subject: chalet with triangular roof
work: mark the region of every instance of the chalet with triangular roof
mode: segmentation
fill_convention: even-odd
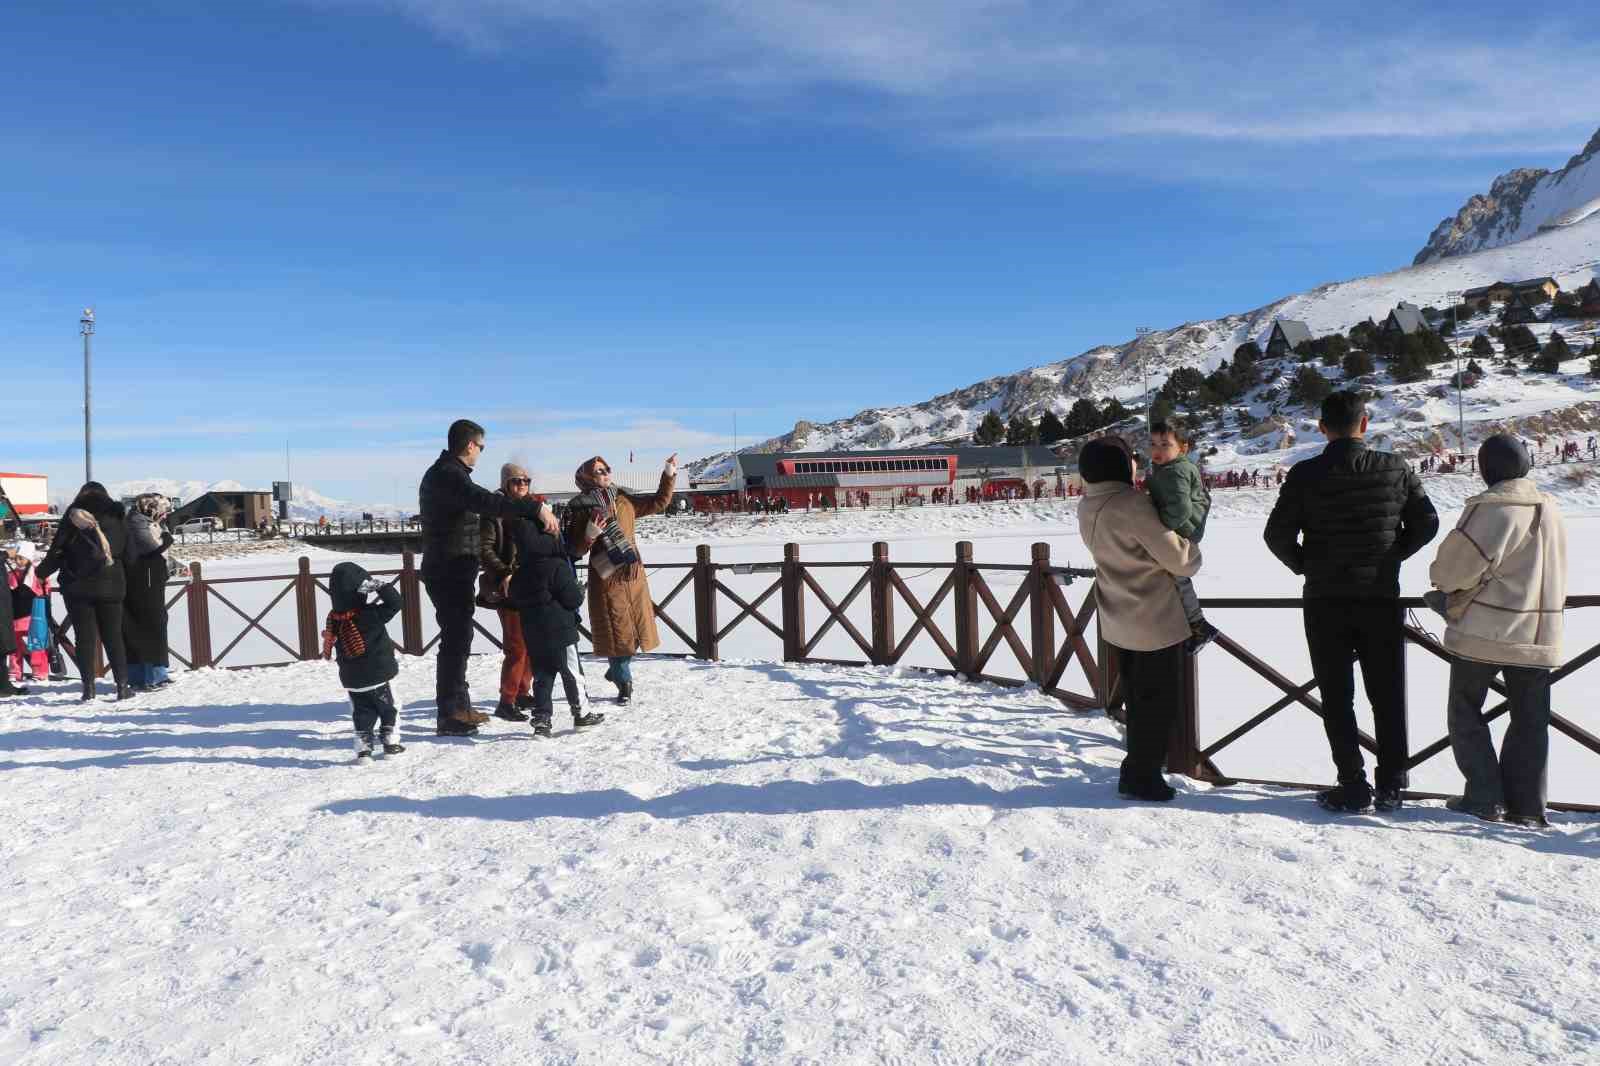
[[[1420,308],[1413,304],[1402,301],[1388,314],[1381,327],[1383,333],[1393,335],[1407,335],[1429,329]]]
[[[1587,317],[1600,317],[1600,278],[1595,278],[1575,292],[1580,304],[1580,314]]]
[[[1512,283],[1513,293],[1523,297],[1533,304],[1538,304],[1551,300],[1561,291],[1558,283],[1551,277],[1546,276],[1541,278],[1529,279]]]
[[[1538,315],[1530,298],[1518,293],[1507,302],[1500,316],[1500,324],[1505,325],[1528,324],[1537,323]]]
[[[1276,319],[1264,348],[1268,356],[1281,357],[1291,354],[1299,345],[1313,341],[1313,336],[1304,322],[1288,319]]]

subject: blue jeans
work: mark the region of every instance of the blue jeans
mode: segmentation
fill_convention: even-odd
[[[135,687],[145,687],[166,682],[169,678],[169,667],[130,662],[127,667],[129,684]]]
[[[631,669],[631,656],[624,657],[608,657],[609,667],[604,676],[608,680],[619,685],[627,684],[631,686],[632,682]]]

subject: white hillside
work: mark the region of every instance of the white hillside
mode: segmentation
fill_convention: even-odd
[[[799,422],[793,432],[753,446],[754,451],[911,447],[970,435],[990,409],[1006,419],[1017,412],[1035,418],[1049,409],[1062,416],[1080,396],[1135,401],[1143,392],[1142,358],[1148,364],[1150,388],[1158,387],[1172,370],[1184,365],[1211,371],[1245,341],[1263,341],[1277,317],[1303,320],[1315,335],[1344,330],[1369,318],[1381,321],[1399,301],[1444,307],[1448,293],[1499,281],[1553,275],[1565,290],[1576,288],[1593,277],[1600,254],[1600,217],[1600,212],[1505,246],[1315,288],[1242,313],[1185,324],[1153,333],[1143,345],[1136,341],[1094,348],[1071,358],[988,379],[914,405],[867,409],[849,418],[821,424]],[[726,455],[714,456],[690,468],[696,476],[713,477],[726,466]]]

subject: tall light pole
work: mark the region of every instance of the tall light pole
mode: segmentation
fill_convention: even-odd
[[[1467,450],[1464,429],[1464,392],[1465,382],[1460,358],[1457,308],[1461,300],[1462,292],[1452,289],[1446,294],[1451,306],[1452,326],[1451,347],[1455,357],[1456,371],[1456,383],[1458,398],[1458,423],[1459,455],[1464,458]]]
[[[84,308],[80,322],[80,330],[83,340],[84,388],[85,482],[92,481],[92,451],[91,380],[91,343],[95,328],[95,313],[93,307]]]
[[[1146,416],[1147,428],[1151,423],[1151,416],[1153,409],[1153,401],[1149,396],[1149,390],[1147,360],[1148,337],[1154,332],[1153,327],[1141,326],[1136,328],[1136,346],[1139,350],[1144,393],[1146,400]]]

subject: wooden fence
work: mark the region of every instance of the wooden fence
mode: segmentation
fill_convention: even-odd
[[[851,666],[899,665],[919,636],[925,633],[946,664],[918,669],[1007,686],[1034,684],[1075,712],[1102,708],[1120,718],[1117,661],[1091,626],[1098,609],[1092,571],[1052,565],[1049,544],[1035,543],[1028,564],[976,563],[971,543],[962,541],[948,561],[891,561],[887,543],[875,543],[870,561],[802,561],[798,544],[785,544],[782,562],[720,563],[700,544],[693,563],[650,564],[649,570],[669,574],[667,593],[654,601],[656,619],[691,649],[686,656],[715,662],[722,642],[740,626],[761,626],[777,640],[783,661]],[[277,666],[320,657],[321,618],[317,595],[328,596],[327,575],[314,573],[304,556],[294,575],[206,578],[201,562],[191,563],[189,581],[170,584],[169,612],[182,601],[188,622],[188,647],[170,649],[175,660],[190,668]],[[1314,679],[1295,682],[1224,632],[1215,645],[1279,691],[1269,705],[1220,738],[1202,747],[1200,657],[1185,657],[1180,712],[1169,743],[1168,770],[1213,783],[1248,782],[1310,788],[1312,783],[1227,775],[1217,764],[1219,754],[1293,705],[1322,717]],[[399,587],[402,597],[400,650],[413,656],[428,653],[439,637],[423,642],[424,592],[413,554],[406,552],[400,569],[371,571]],[[226,660],[252,632],[262,635],[287,656],[282,662],[231,664]],[[1301,608],[1297,598],[1209,598],[1201,601],[1208,608],[1276,611]],[[264,607],[251,614],[234,601],[233,588],[258,583],[282,584]],[[1552,712],[1552,728],[1598,756],[1600,738],[1558,712]],[[236,614],[245,626],[220,650],[213,645],[212,609]],[[815,654],[820,642],[837,627],[861,658],[826,658]],[[274,633],[263,620],[292,594],[297,628],[293,634]],[[723,579],[730,574],[772,574],[772,580],[756,596],[742,596]],[[843,596],[833,598],[817,577],[824,570],[862,571]],[[1425,653],[1449,660],[1440,642],[1414,624],[1405,626],[1405,639]],[[925,603],[913,592],[904,576],[909,571],[945,574]],[[1599,643],[1552,673],[1551,684],[1557,686],[1600,656]],[[1003,642],[1025,676],[1002,676],[989,669]],[[1448,736],[1411,751],[1408,770],[1448,750]],[[986,574],[1018,578],[1016,589],[1003,603]],[[870,620],[865,632],[846,613],[864,595]],[[1600,607],[1600,596],[1574,596],[1567,600],[1568,609]],[[954,624],[947,633],[934,616],[950,600]],[[1556,802],[1552,807],[1600,812],[1592,803]],[[1509,712],[1504,699],[1485,713],[1490,722]],[[1081,578],[1082,597],[1074,608],[1066,589]],[[1082,691],[1066,687],[1065,680],[1075,665]],[[477,630],[498,648],[501,639],[474,621]],[[1376,754],[1376,741],[1363,732],[1361,745]],[[73,645],[51,620],[68,655]],[[1422,608],[1420,599],[1402,599],[1405,608]],[[1506,687],[1496,680],[1492,690],[1504,697]],[[1026,617],[1026,640],[1018,628]]]

